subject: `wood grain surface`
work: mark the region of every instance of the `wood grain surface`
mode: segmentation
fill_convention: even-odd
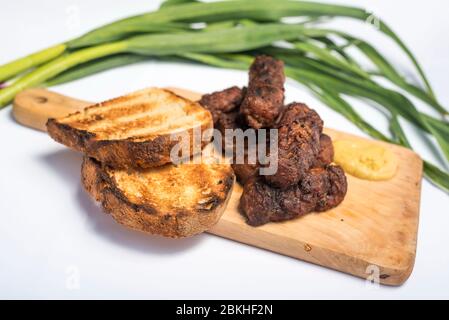
[[[422,161],[416,153],[398,146],[376,141],[391,150],[400,159],[398,171],[394,178],[388,181],[375,182],[359,179],[348,175],[348,193],[344,201],[339,207],[324,213],[310,214],[296,220],[280,223],[273,223],[255,228],[247,225],[237,209],[242,189],[240,185],[236,185],[230,201],[222,218],[209,232],[216,235],[337,270],[363,278],[377,280],[386,285],[399,285],[405,282],[412,272],[416,253],[422,174]],[[13,115],[19,123],[40,130],[45,130],[45,122],[50,117],[60,117],[83,108],[91,103],[67,97],[42,89],[30,89],[19,94],[14,101]],[[366,139],[330,129],[325,130],[334,140],[345,139]],[[178,94],[193,100],[198,100],[201,94],[177,88],[168,88]]]

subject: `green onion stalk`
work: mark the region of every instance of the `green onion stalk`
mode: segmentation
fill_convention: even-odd
[[[0,91],[0,107],[7,105],[15,96],[17,94],[25,89],[38,85],[72,67],[85,62],[108,55],[115,54],[123,51],[126,47],[126,43],[122,42],[116,42],[118,43],[107,44],[78,51],[71,54],[59,57],[52,61],[39,67],[35,70],[25,75],[10,85]]]

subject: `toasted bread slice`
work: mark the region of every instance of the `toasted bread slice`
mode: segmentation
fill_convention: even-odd
[[[50,119],[47,124],[48,132],[53,139],[69,147],[82,152],[106,165],[115,168],[150,168],[170,163],[170,151],[182,138],[174,139],[172,134],[189,134],[191,151],[200,149],[209,142],[193,138],[195,132],[203,132],[214,127],[211,113],[197,103],[183,98],[165,89],[150,88],[91,106],[81,111],[60,119]],[[202,145],[195,147],[194,143]]]
[[[161,167],[142,170],[118,170],[105,167],[92,158],[85,157],[82,166],[82,183],[87,190],[117,222],[130,228],[153,234],[175,238],[191,236],[206,231],[218,222],[230,198],[235,178],[231,167],[227,164],[209,164],[205,163],[197,164],[189,163],[176,165],[170,164]]]

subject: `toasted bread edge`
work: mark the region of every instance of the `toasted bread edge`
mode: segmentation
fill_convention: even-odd
[[[47,123],[47,130],[49,134],[54,140],[75,150],[82,152],[106,165],[116,169],[133,168],[149,168],[161,166],[172,162],[170,155],[171,151],[178,141],[173,139],[170,134],[162,135],[152,140],[138,142],[130,139],[120,140],[95,140],[95,134],[87,131],[74,128],[69,125],[60,123],[57,119],[50,119]],[[194,138],[193,128],[189,128],[184,131],[190,138],[190,150],[193,154]],[[213,128],[212,116],[209,121],[201,124],[201,133]],[[205,147],[210,141],[201,141],[201,149]]]

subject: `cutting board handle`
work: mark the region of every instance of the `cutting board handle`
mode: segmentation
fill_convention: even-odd
[[[79,111],[92,104],[93,103],[69,97],[41,88],[35,88],[26,90],[18,94],[14,100],[13,105],[13,115],[16,121],[21,124],[41,131],[46,131],[46,124],[49,118],[57,118],[66,116],[69,114]]]
[[[46,124],[49,118],[60,118],[81,110],[94,103],[69,97],[41,88],[34,88],[32,89],[24,90],[15,97],[13,104],[13,115],[16,121],[22,125],[42,131],[46,131]],[[177,88],[167,88],[182,97],[196,101],[200,99],[201,95],[197,93],[183,89]]]

